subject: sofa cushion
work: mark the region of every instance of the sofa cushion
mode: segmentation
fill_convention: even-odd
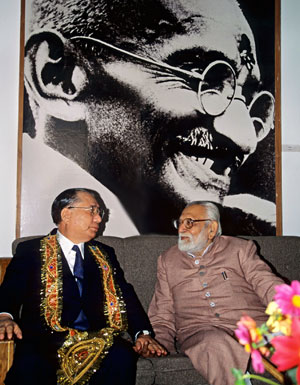
[[[153,369],[152,359],[145,359],[141,357],[141,358],[138,359],[137,366],[136,381],[136,385],[151,385],[155,384],[155,373]]]
[[[147,359],[141,358],[138,360],[137,371],[137,378],[136,385],[146,385],[150,384],[161,385],[183,385],[181,384],[190,385],[208,385],[208,384],[193,367],[192,363],[185,354],[172,354],[167,356],[162,359],[157,357]],[[149,364],[151,369],[149,371]],[[152,380],[152,382],[148,381]]]

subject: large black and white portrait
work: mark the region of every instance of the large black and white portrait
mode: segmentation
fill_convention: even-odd
[[[276,234],[274,122],[274,1],[219,0],[26,0],[25,21],[24,81],[25,87],[22,159],[21,222],[21,235],[40,234],[52,228],[48,208],[56,195],[66,187],[90,187],[100,193],[111,215],[103,234],[125,236],[146,233],[173,234],[172,219],[177,218],[184,205],[191,200],[209,200],[219,204],[222,212],[223,232],[227,234],[266,235]]]

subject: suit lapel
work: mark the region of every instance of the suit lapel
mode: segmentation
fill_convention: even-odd
[[[88,246],[93,244],[89,242],[85,244],[84,255],[84,278],[83,299],[85,306],[85,312],[88,317],[91,326],[97,328],[105,326],[106,322],[104,314],[104,296],[102,280],[102,274],[97,262],[96,262],[94,257],[90,251]]]

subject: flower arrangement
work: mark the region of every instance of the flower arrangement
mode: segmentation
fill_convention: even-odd
[[[276,365],[278,372],[285,372],[290,379],[292,384],[296,385],[300,385],[300,285],[300,281],[292,281],[291,285],[283,284],[275,287],[275,292],[274,301],[270,302],[265,312],[269,315],[267,322],[260,326],[257,326],[255,321],[250,316],[243,316],[237,324],[238,328],[235,330],[235,334],[241,344],[244,345],[245,349],[251,356],[253,369],[260,374],[264,373],[265,368],[263,361],[263,356]],[[247,378],[258,379],[269,384],[278,385],[278,383],[256,374],[243,374],[241,370],[235,369],[231,369],[236,379],[235,385],[244,385]]]

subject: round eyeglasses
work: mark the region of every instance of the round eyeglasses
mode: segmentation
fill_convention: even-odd
[[[194,223],[200,222],[211,221],[211,219],[194,219],[196,220],[189,218],[182,219],[184,220],[178,219],[173,221],[173,224],[176,229],[180,229],[178,228],[183,224],[186,229],[190,229],[193,227]]]
[[[81,209],[90,211],[91,215],[94,216],[98,215],[102,218],[104,217],[105,211],[106,210],[99,208],[101,207],[95,206],[84,207],[78,206],[68,206],[68,209]]]
[[[236,86],[236,77],[233,69],[226,61],[214,61],[207,66],[202,74],[202,78],[199,83],[198,90],[198,98],[203,112],[212,116],[217,116],[222,114],[228,107],[234,98]]]
[[[197,93],[199,101],[199,109],[201,113],[216,117],[222,115],[229,106],[235,97],[237,87],[236,82],[237,77],[235,71],[231,65],[225,61],[221,60],[212,61],[201,74],[195,70],[190,71],[182,68],[172,66],[167,63],[133,53],[96,38],[85,36],[73,36],[70,40],[84,40],[99,44],[125,55],[140,61],[163,68],[175,73],[181,74],[198,81]],[[269,133],[270,129],[274,127],[274,109],[275,103],[273,95],[267,91],[263,91],[256,95],[250,104],[247,108],[254,125],[258,134],[264,137]],[[246,104],[243,97],[236,97],[241,100]],[[263,138],[259,136],[259,141]]]

